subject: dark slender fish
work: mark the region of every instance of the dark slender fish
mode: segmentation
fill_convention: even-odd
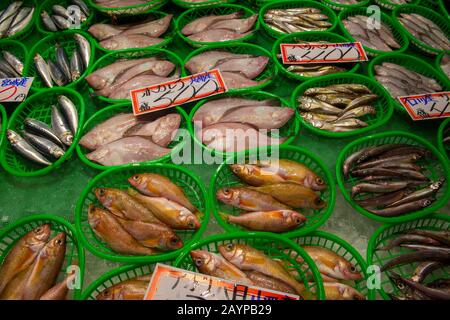
[[[432,288],[430,288],[426,286],[408,279],[406,279],[395,273],[391,272],[390,279],[397,283],[400,282],[409,287],[413,290],[416,290],[420,292],[428,297],[432,299],[441,300],[450,300],[450,293],[443,290]]]
[[[368,207],[385,206],[390,204],[403,198],[407,195],[412,192],[412,191],[408,189],[405,189],[401,190],[385,194],[382,194],[378,196],[361,200],[356,200],[356,201],[360,206],[364,207]]]
[[[356,185],[352,187],[351,196],[354,197],[358,194],[363,192],[384,193],[392,192],[400,190],[405,188],[409,185],[407,184],[409,183],[401,181],[399,182],[384,182],[375,184],[369,183],[361,183]]]
[[[429,245],[419,244],[402,244],[399,246],[414,250],[422,251],[424,250],[431,251],[442,252],[448,254],[450,257],[450,248],[446,247]]]
[[[64,145],[54,130],[50,128],[47,124],[38,120],[28,118],[24,120],[25,129],[28,131],[35,133],[56,143],[57,144],[61,147],[65,146]]]
[[[377,250],[384,251],[390,250],[402,244],[409,243],[418,243],[432,245],[440,245],[440,242],[437,241],[431,238],[418,235],[407,234],[403,234],[398,237],[394,239],[387,245],[383,247],[377,248]]]
[[[368,159],[376,156],[386,152],[390,150],[395,149],[401,147],[407,146],[409,145],[401,144],[384,144],[386,145],[382,145],[374,147],[369,148],[364,152],[360,155],[356,161],[357,165],[367,160]]]
[[[399,206],[386,208],[385,209],[375,210],[367,210],[374,214],[381,216],[388,217],[392,217],[401,215],[405,213],[416,211],[429,206],[436,200],[428,197],[427,199],[423,199],[404,204]]]
[[[448,264],[450,261],[450,255],[445,253],[440,252],[424,251],[417,251],[415,252],[407,253],[396,257],[390,260],[381,268],[381,272],[383,272],[399,265],[401,265],[415,262],[436,261]]]
[[[78,79],[84,71],[83,72],[84,69],[82,59],[80,53],[76,50],[74,50],[70,61],[70,69],[72,82]]]
[[[67,82],[68,81],[67,79],[59,67],[53,61],[49,60],[48,63],[50,74],[53,81],[56,85],[60,86],[64,86]]]
[[[401,147],[391,150],[387,151],[382,155],[385,157],[397,156],[401,155],[414,154],[418,154],[422,156],[426,156],[430,155],[430,151],[425,148],[418,146],[414,146],[408,145],[406,146]]]
[[[71,78],[70,68],[70,64],[69,59],[63,47],[58,43],[55,45],[56,51],[56,62],[59,67],[64,74],[66,78],[70,80]]]
[[[344,176],[346,176],[347,177],[351,167],[353,164],[354,163],[358,161],[361,157],[369,151],[375,147],[371,147],[369,148],[363,149],[354,153],[347,158],[344,162],[343,166],[343,170]]]
[[[417,230],[412,230],[407,233],[411,234],[420,235],[428,237],[436,240],[447,246],[450,246],[450,232],[448,231],[434,231],[419,229],[415,229]]]
[[[402,199],[395,202],[394,202],[386,207],[389,207],[397,206],[399,205],[429,197],[433,195],[438,192],[438,191],[442,186],[445,180],[446,179],[440,179],[439,181],[435,182],[428,186],[422,189],[416,191],[407,196]]]
[[[26,140],[33,146],[37,148],[40,152],[46,155],[51,156],[58,159],[64,155],[64,150],[58,146],[58,145],[51,141],[47,139],[30,133],[24,132],[23,135]]]
[[[433,261],[426,261],[428,262],[423,262],[419,264],[416,268],[414,272],[414,274],[411,278],[411,280],[417,282],[422,283],[426,278],[426,277],[434,271],[441,268],[443,266],[442,263]]]

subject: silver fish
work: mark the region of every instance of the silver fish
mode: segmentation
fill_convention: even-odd
[[[23,8],[17,15],[12,22],[11,25],[8,30],[6,36],[11,36],[21,31],[29,24],[33,17],[34,12],[35,8]]]
[[[39,151],[46,155],[51,156],[58,159],[64,155],[65,151],[56,144],[49,140],[27,132],[25,131],[23,134],[24,138],[33,146]]]
[[[82,59],[80,54],[77,50],[73,50],[72,56],[70,60],[70,64],[71,80],[74,81],[81,77],[81,75],[83,72],[83,64]]]
[[[77,109],[72,101],[68,98],[65,96],[62,95],[58,96],[58,101],[63,114],[71,130],[73,135],[75,135],[77,131],[78,127],[78,113]]]
[[[4,59],[0,58],[0,70],[9,75],[11,76],[9,77],[20,77],[19,73]]]
[[[53,15],[52,18],[52,19],[55,24],[59,29],[64,30],[69,29],[71,25],[69,21],[65,18],[61,16],[57,15]]]
[[[58,31],[58,28],[55,23],[50,16],[47,11],[43,10],[42,10],[40,14],[42,23],[46,28],[47,30],[55,32]]]
[[[9,129],[7,131],[7,137],[10,142],[13,149],[24,157],[38,164],[45,165],[51,165],[52,163],[39,153],[39,152],[17,133]]]
[[[45,138],[52,141],[61,147],[64,147],[64,145],[59,138],[53,129],[52,129],[45,123],[41,121],[29,118],[25,119],[24,124],[26,130],[32,133],[36,133],[36,134]]]
[[[65,76],[64,74],[58,66],[53,61],[49,60],[48,63],[50,74],[53,81],[56,85],[60,86],[64,86],[67,82],[68,81]]]
[[[56,62],[59,67],[64,74],[67,79],[71,79],[70,64],[68,57],[65,50],[64,49],[58,42],[55,46],[56,50]]]
[[[22,61],[10,52],[5,50],[5,51],[2,52],[4,59],[8,62],[11,67],[13,67],[16,72],[22,77],[24,65]]]
[[[52,110],[51,119],[52,127],[55,132],[58,136],[61,141],[67,146],[71,145],[73,141],[73,135],[65,121],[63,116],[56,106],[52,106]]]
[[[79,7],[86,16],[90,16],[90,12],[89,8],[83,0],[71,0],[70,2]]]
[[[45,61],[40,54],[37,53],[34,58],[35,66],[36,69],[42,80],[47,87],[52,88],[53,84],[51,76],[50,69],[48,65]]]
[[[14,1],[4,10],[0,16],[0,23],[4,22],[7,19],[16,14],[17,14],[17,10],[21,7],[23,2],[21,1]]]
[[[86,68],[89,66],[89,62],[91,57],[91,49],[89,41],[83,36],[82,35],[78,33],[74,35],[74,38],[78,46],[81,57],[83,62],[84,68]]]
[[[70,16],[66,8],[58,4],[54,5],[52,7],[53,12],[57,15],[64,17],[65,19],[69,19],[70,17]]]

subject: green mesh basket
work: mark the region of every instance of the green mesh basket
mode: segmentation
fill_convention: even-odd
[[[397,64],[408,69],[419,73],[427,77],[435,79],[442,87],[444,91],[450,88],[450,83],[448,79],[437,71],[430,65],[422,59],[406,54],[391,53],[382,55],[370,61],[368,68],[368,73],[370,77],[373,81],[377,81],[375,77],[375,66],[380,65],[384,62],[388,62]],[[391,102],[395,109],[400,112],[406,114],[407,112],[404,108],[396,98],[391,96],[389,92],[387,92]]]
[[[330,75],[306,81],[293,92],[291,104],[297,108],[299,104],[298,100],[307,89],[315,87],[323,87],[336,84],[361,84],[367,86],[374,94],[378,95],[378,99],[371,105],[376,109],[376,115],[367,115],[361,118],[360,119],[367,123],[367,127],[362,128],[347,132],[331,132],[314,127],[305,120],[299,115],[300,120],[303,126],[304,126],[314,133],[331,138],[339,138],[353,136],[367,132],[386,124],[393,114],[393,109],[389,99],[389,94],[379,83],[361,75],[345,73],[343,74]]]
[[[156,264],[143,264],[139,265],[126,265],[112,270],[104,274],[93,282],[84,290],[80,300],[96,300],[96,297],[104,290],[121,282],[129,280],[138,277],[149,275],[153,273]],[[161,264],[171,265],[173,261],[162,261]]]
[[[238,243],[251,246],[256,249],[263,251],[269,258],[282,260],[286,269],[298,272],[299,276],[296,280],[304,284],[308,295],[315,291],[315,298],[318,300],[324,300],[324,292],[321,277],[316,266],[310,256],[298,245],[284,237],[269,233],[259,232],[233,232],[229,233],[211,236],[197,242],[186,248],[176,260],[173,266],[183,269],[196,272],[198,271],[189,254],[190,250],[206,250],[213,253],[218,253],[218,246],[230,243]],[[297,262],[297,258],[304,259],[301,264]]]
[[[0,148],[1,148],[5,135],[7,124],[7,115],[3,105],[0,105]]]
[[[272,56],[278,69],[285,75],[290,78],[296,80],[303,81],[308,80],[314,77],[309,77],[301,76],[293,72],[287,71],[288,65],[283,64],[282,60],[277,56],[281,53],[280,44],[289,44],[296,43],[299,41],[306,41],[311,42],[326,41],[332,43],[344,43],[350,41],[346,38],[337,34],[329,32],[316,32],[312,31],[310,32],[304,32],[288,34],[278,39],[273,46],[272,51]],[[348,66],[348,73],[355,73],[359,67],[359,63],[350,64],[342,64],[338,63],[333,65],[340,66]]]
[[[403,33],[407,35],[412,45],[413,45],[423,53],[429,55],[436,55],[444,51],[439,49],[434,48],[426,44],[412,35],[398,20],[399,15],[403,13],[409,14],[414,13],[419,14],[435,23],[447,37],[450,42],[450,25],[448,21],[447,17],[435,12],[434,11],[424,7],[415,5],[406,5],[395,8],[392,13],[393,21],[399,28]]]
[[[165,33],[160,36],[163,40],[161,43],[155,45],[142,48],[137,48],[140,50],[145,49],[160,48],[164,48],[170,45],[175,35],[175,18],[172,18],[170,25],[168,29]],[[137,23],[145,19],[151,18],[155,20],[160,19],[168,15],[168,14],[163,12],[157,11],[152,11],[151,13],[143,15],[139,15],[128,17],[124,19],[119,19],[125,23]],[[99,41],[92,36],[94,42],[97,49],[105,53],[105,54],[123,51],[129,49],[114,50],[110,50],[105,48],[101,46]],[[116,25],[121,23],[115,23],[117,22],[112,23],[110,19],[106,19],[98,22],[99,23],[111,24]]]
[[[116,51],[105,55],[98,60],[93,66],[89,73],[92,73],[98,69],[105,67],[119,60],[124,59],[145,58],[154,57],[158,57],[165,60],[169,61],[175,64],[176,68],[169,76],[169,77],[173,75],[179,70],[182,78],[185,74],[185,73],[182,61],[177,55],[167,50],[158,48],[153,48],[151,49],[131,49]],[[101,96],[96,96],[94,90],[88,85],[88,91],[90,95],[95,97],[99,100],[108,104],[123,103],[131,101],[126,99],[112,99]]]
[[[113,8],[104,7],[99,3],[98,5],[95,0],[86,0],[89,5],[103,14],[111,16],[131,16],[133,15],[149,13],[160,8],[166,4],[169,0],[152,0],[142,4]]]
[[[363,278],[360,280],[340,281],[353,287],[361,293],[366,296],[366,299],[373,300],[373,291],[367,287],[367,283],[369,276],[367,272],[367,265],[364,259],[354,247],[344,240],[330,233],[322,231],[316,231],[306,236],[290,238],[293,242],[297,243],[300,247],[307,246],[315,246],[324,248],[329,250],[344,258],[357,268],[355,269],[362,274]]]
[[[46,0],[39,6],[35,21],[36,27],[39,32],[46,36],[56,33],[48,30],[43,23],[40,14],[44,10],[51,16],[53,13],[52,6],[57,4],[62,6],[66,8],[74,4],[69,0]],[[75,28],[72,30],[87,30],[92,23],[94,19],[95,12],[91,8],[90,14],[85,21],[80,24],[79,28]]]
[[[393,10],[398,7],[403,6],[391,2],[390,0],[374,0],[376,4],[380,6],[385,9],[389,10]],[[421,0],[410,0],[409,4],[416,4]]]
[[[8,39],[13,40],[23,40],[28,37],[31,33],[33,29],[34,22],[38,17],[37,11],[37,6],[34,0],[22,0],[23,4],[22,6],[30,7],[34,7],[35,8],[32,19],[30,21],[27,25],[27,26],[17,33],[7,38]],[[14,1],[1,1],[0,4],[0,11],[4,10]]]
[[[214,50],[226,51],[237,54],[246,54],[258,56],[265,56],[270,58],[269,62],[263,72],[252,80],[257,81],[264,81],[264,83],[251,87],[244,88],[240,89],[234,89],[228,88],[228,93],[241,93],[250,92],[263,89],[265,87],[271,84],[273,80],[277,74],[277,70],[271,56],[270,52],[269,52],[263,48],[256,45],[245,43],[240,43],[231,45],[225,44],[212,45],[203,47],[192,52],[184,61],[184,66],[192,58],[198,55],[207,51]],[[187,74],[189,72],[186,70]]]
[[[189,122],[188,120],[189,131],[196,145],[206,151],[213,156],[223,160],[227,157],[237,154],[243,154],[256,150],[248,150],[244,152],[223,152],[207,147],[200,141],[196,135],[197,130],[192,122],[192,120],[197,110],[204,104],[209,101],[216,99],[220,99],[232,96],[247,99],[261,100],[272,99],[280,102],[283,107],[292,108],[287,101],[273,94],[261,91],[254,91],[256,92],[247,93],[231,94],[227,93],[210,99],[206,99],[198,102],[189,114]],[[294,141],[300,129],[298,120],[296,116],[293,116],[283,127],[279,129],[279,134],[273,137],[282,137],[287,138],[285,142],[280,145],[288,145]],[[264,148],[260,149],[264,151]]]
[[[201,227],[197,231],[187,230],[177,230],[176,233],[183,239],[184,247],[188,247],[192,243],[201,237],[207,226],[209,219],[209,204],[207,198],[205,189],[201,181],[194,175],[186,169],[182,167],[168,164],[155,164],[153,165],[131,165],[106,171],[94,177],[83,191],[76,205],[75,218],[76,229],[84,246],[95,255],[103,259],[126,263],[144,263],[164,261],[177,257],[183,249],[147,256],[136,256],[119,254],[110,249],[107,244],[97,238],[90,226],[87,219],[88,209],[89,204],[100,205],[94,193],[94,189],[99,188],[119,188],[125,190],[131,186],[126,180],[135,174],[142,173],[156,173],[167,177],[182,189],[191,202],[204,215],[200,217]]]
[[[397,24],[394,24],[391,18],[386,14],[380,11],[381,23],[389,28],[396,41],[401,47],[398,49],[392,49],[392,51],[385,51],[374,49],[363,45],[365,52],[370,56],[377,56],[381,54],[395,52],[404,52],[408,47],[409,43],[408,38],[405,33],[401,31]],[[350,17],[357,15],[361,15],[370,17],[370,14],[367,7],[358,7],[356,8],[347,9],[339,13],[338,19],[340,28],[342,33],[347,37],[353,41],[357,41],[355,39],[347,29],[344,25],[342,21]]]
[[[225,4],[236,2],[236,0],[205,0],[201,2],[192,2],[180,0],[172,0],[173,3],[178,6],[184,8],[188,8],[188,9],[192,8],[196,8],[211,7],[216,5],[220,5]]]
[[[4,50],[8,51],[14,55],[25,65],[26,60],[28,55],[28,51],[26,47],[23,43],[19,41],[13,40],[3,39],[5,40],[0,40],[0,52]]]
[[[367,261],[368,265],[375,265],[381,267],[388,261],[393,258],[412,251],[410,249],[399,247],[386,251],[377,250],[378,248],[386,246],[390,241],[408,230],[419,229],[438,231],[450,231],[450,217],[447,215],[440,215],[436,214],[425,218],[417,219],[412,221],[396,224],[389,224],[381,226],[370,238],[367,251]],[[397,287],[390,280],[387,275],[387,271],[381,274],[381,286],[377,291],[384,300],[390,299],[387,293],[392,293],[396,295],[400,293]],[[415,269],[419,263],[413,263],[394,267],[390,270],[406,278],[410,278],[413,274]],[[429,283],[435,280],[443,277],[448,279],[450,276],[450,265],[432,272],[427,278],[425,282]]]
[[[347,9],[364,7],[370,4],[370,0],[361,0],[356,4],[347,4],[339,3],[339,1],[327,0],[321,0],[322,3],[331,8],[334,10],[339,11]]]
[[[65,154],[51,165],[46,167],[34,163],[20,155],[12,149],[10,143],[5,142],[1,149],[0,156],[0,162],[4,169],[11,174],[16,176],[27,177],[39,176],[47,174],[56,169],[60,168],[71,156],[75,149],[81,134],[81,129],[84,121],[85,107],[83,98],[76,91],[66,88],[55,88],[41,91],[29,97],[17,107],[8,122],[8,128],[20,134],[24,127],[24,119],[29,118],[39,120],[51,126],[51,115],[52,105],[58,105],[57,96],[64,95],[72,101],[77,108],[78,112],[79,128],[74,136],[72,145],[65,151]]]
[[[91,118],[87,120],[80,135],[80,138],[96,126],[116,115],[122,113],[131,113],[132,109],[130,102],[127,102],[106,107],[94,114]],[[182,132],[179,132],[172,142],[167,147],[174,150],[172,152],[160,158],[150,161],[141,164],[149,164],[161,162],[166,162],[170,161],[171,157],[179,152],[186,143],[186,139],[190,137],[185,137]],[[107,170],[112,168],[123,167],[121,166],[104,166],[96,163],[90,160],[85,155],[92,152],[78,144],[77,149],[77,153],[82,162],[91,167],[98,170]],[[181,120],[180,129],[187,130],[187,120],[188,116],[182,108],[176,107],[176,108],[167,110],[171,113],[177,113],[181,115]],[[158,113],[158,114],[163,115],[168,112]]]
[[[436,12],[436,13],[443,14],[443,15],[448,17],[448,12],[445,6],[444,0],[419,0],[417,4],[421,6],[426,7]],[[415,3],[410,3],[413,4]]]
[[[298,228],[282,234],[289,237],[305,235],[320,227],[330,216],[333,210],[336,196],[335,191],[335,183],[331,173],[321,159],[306,149],[292,146],[283,146],[274,150],[279,153],[274,155],[274,158],[287,159],[298,162],[305,165],[322,178],[328,187],[320,192],[315,192],[328,204],[323,208],[318,210],[310,209],[299,209],[300,213],[304,214],[307,218],[306,222]],[[236,163],[243,163],[248,162],[248,158],[259,159],[259,154],[252,154],[244,160],[238,156],[231,157],[219,167],[211,179],[209,191],[209,196],[211,203],[214,216],[219,223],[227,232],[248,230],[246,228],[225,221],[219,213],[229,214],[237,216],[242,210],[223,203],[216,199],[216,194],[219,189],[230,187],[243,186],[247,185],[238,178],[231,170],[229,164]]]
[[[450,118],[448,118],[443,121],[439,127],[437,141],[437,143],[439,150],[443,156],[447,158],[448,162],[450,158],[450,145],[444,145],[443,138],[444,140],[444,132],[447,128],[448,131],[450,127]]]
[[[249,40],[254,37],[259,28],[259,23],[260,22],[256,21],[253,27],[253,32],[250,34],[238,39],[220,42],[204,42],[194,41],[190,39],[186,36],[182,34],[181,30],[189,23],[201,17],[212,15],[225,15],[240,11],[244,12],[242,18],[247,18],[256,13],[244,6],[237,5],[231,4],[224,4],[205,8],[195,9],[191,9],[184,12],[180,15],[176,21],[176,27],[178,36],[184,40],[185,42],[194,47],[201,47],[207,45],[212,45],[224,43],[228,44],[232,44],[239,43]]]
[[[306,1],[273,1],[268,3],[261,8],[259,15],[259,21],[261,25],[270,36],[277,39],[281,36],[285,35],[286,33],[279,32],[270,27],[264,20],[264,15],[268,10],[277,9],[286,9],[297,8],[310,7],[320,9],[322,13],[327,15],[332,26],[325,31],[331,32],[336,28],[337,24],[337,17],[333,10],[326,6],[318,2],[305,0]]]
[[[31,89],[32,90],[38,92],[48,88],[42,80],[35,67],[34,58],[35,54],[39,53],[45,61],[50,59],[55,62],[56,60],[56,51],[55,46],[58,42],[63,47],[70,60],[72,52],[78,47],[73,37],[75,33],[78,33],[85,37],[89,42],[91,47],[91,55],[89,65],[77,80],[71,82],[63,87],[72,88],[76,87],[78,83],[83,80],[85,76],[91,72],[95,58],[95,46],[91,36],[83,31],[68,30],[63,32],[58,32],[48,36],[36,43],[30,51],[24,69],[24,76],[35,77]],[[54,88],[57,88],[55,84]]]
[[[76,265],[79,267],[80,284],[80,288],[70,292],[72,299],[76,300],[80,299],[85,269],[85,260],[84,251],[79,242],[78,237],[73,226],[69,222],[62,218],[57,216],[45,214],[38,214],[36,215],[31,215],[12,223],[2,230],[0,232],[0,264],[3,262],[7,255],[17,242],[27,233],[44,224],[50,224],[52,232],[51,237],[55,237],[57,233],[63,232],[67,235],[66,242],[66,250],[64,263],[58,276],[58,281],[62,281],[66,273],[67,266]]]
[[[273,2],[277,2],[279,0],[246,0],[247,3],[252,7],[261,7],[269,3]]]
[[[418,219],[434,212],[448,203],[450,196],[450,189],[449,185],[450,177],[450,170],[448,162],[435,147],[421,137],[402,131],[389,131],[364,137],[356,140],[347,145],[339,154],[336,165],[336,170],[338,185],[347,202],[357,211],[370,219],[386,223],[395,223]],[[345,160],[352,154],[364,148],[385,144],[407,144],[424,147],[432,153],[432,156],[425,157],[417,163],[426,169],[425,175],[433,181],[435,181],[443,177],[446,181],[443,186],[435,196],[437,200],[430,206],[418,211],[412,212],[395,217],[384,217],[378,216],[368,211],[356,203],[351,197],[349,190],[358,183],[358,180],[350,174],[348,178],[344,178],[342,167]],[[357,195],[354,200],[360,200],[362,195]]]

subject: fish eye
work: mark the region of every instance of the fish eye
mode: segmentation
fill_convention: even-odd
[[[61,239],[58,239],[56,242],[57,245],[61,245],[63,243]]]
[[[139,177],[140,176],[136,175],[131,178],[135,181],[139,181]]]
[[[196,260],[195,258],[195,263],[197,267],[200,267],[203,263],[203,259],[199,258],[197,258]]]
[[[98,193],[100,196],[104,196],[106,193],[105,189],[99,189]]]
[[[320,185],[324,184],[324,181],[319,177],[320,178],[316,178],[316,182],[319,186]]]
[[[351,272],[354,273],[357,271],[355,266],[351,266],[350,269]]]
[[[299,224],[303,221],[299,218],[296,218],[295,222],[298,224]]]
[[[189,220],[191,221],[188,221],[188,226],[191,228],[195,228],[196,226],[194,221],[193,220]]]
[[[316,198],[315,203],[317,205],[321,205],[325,202],[320,198]]]
[[[35,229],[36,234],[37,233],[39,233],[43,232],[43,227],[41,226]]]
[[[402,290],[405,289],[405,285],[403,283],[399,282],[397,284],[398,289]]]
[[[223,193],[227,194],[230,193],[230,189],[226,188],[224,188],[223,191]]]
[[[229,251],[233,250],[234,246],[234,244],[232,243],[230,243],[226,245],[226,249]]]
[[[178,244],[178,238],[176,237],[171,237],[170,242],[170,243],[174,245]]]

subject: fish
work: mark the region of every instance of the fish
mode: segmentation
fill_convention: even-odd
[[[64,279],[64,280],[57,284],[52,287],[48,290],[41,296],[40,296],[39,300],[66,300],[67,295],[69,290],[69,282],[70,284],[74,280],[76,276],[75,272],[65,277],[67,278]]]
[[[447,246],[450,246],[450,233],[447,231],[441,231],[443,232],[437,231],[419,229],[414,229],[407,232],[410,234],[419,235],[431,238]]]
[[[403,254],[395,257],[387,261],[381,268],[381,272],[388,270],[397,266],[415,262],[435,261],[444,263],[448,263],[450,260],[450,256],[446,253],[441,252],[437,251],[430,251],[424,250],[426,251],[419,251],[408,253]]]
[[[222,29],[231,30],[241,34],[250,31],[257,20],[258,16],[259,15],[255,14],[247,18],[241,19],[230,19],[222,20],[215,22],[207,27],[209,28],[207,29]]]
[[[266,56],[249,56],[251,57],[240,58],[236,57],[234,58],[232,57],[228,59],[221,60],[211,69],[219,69],[222,73],[229,72],[236,73],[245,77],[248,79],[253,79],[259,76],[266,68],[270,60],[270,58]],[[197,73],[203,72],[199,70]],[[209,68],[205,70],[210,70]]]
[[[88,32],[99,41],[102,41],[111,37],[121,34],[124,30],[120,27],[115,25],[103,23],[96,23],[89,27]]]
[[[106,211],[96,207],[91,204],[88,211],[88,221],[90,226],[96,235],[103,241],[113,250],[118,253],[126,255],[152,255],[158,252],[157,251],[139,244],[136,240],[123,229],[118,221],[110,214]]]
[[[52,108],[51,119],[52,127],[55,132],[59,138],[66,146],[70,146],[73,143],[74,135],[70,130],[69,127],[60,111],[59,111],[58,107],[54,105]]]
[[[210,29],[199,33],[191,35],[187,38],[193,41],[205,43],[210,42],[221,42],[239,39],[247,36],[253,33],[252,31],[245,33],[239,33],[225,29]]]
[[[233,264],[229,262],[220,255],[203,250],[191,250],[189,253],[195,265],[200,272],[211,276],[234,281],[238,284],[245,285],[253,285],[253,282],[247,277],[245,273],[238,268]]]
[[[262,166],[251,164],[231,164],[230,168],[234,175],[240,178],[240,180],[252,186],[258,187],[261,186],[281,183],[285,183],[286,181],[283,177],[269,167],[270,168],[266,168]],[[263,190],[261,192],[265,193]]]
[[[351,191],[351,195],[353,199],[356,195],[357,195],[364,192],[377,193],[386,193],[398,191],[408,187],[408,182],[404,181],[400,181],[396,182],[384,182],[375,184],[371,183],[359,183],[352,187]]]
[[[83,63],[84,69],[88,68],[91,57],[91,47],[89,41],[82,35],[78,33],[74,34],[75,43],[76,41],[78,47],[78,51],[80,54]]]
[[[247,271],[245,273],[250,280],[252,281],[255,286],[268,289],[271,290],[292,294],[296,294],[295,290],[288,285],[272,277],[256,271]]]
[[[90,160],[105,166],[115,166],[150,161],[160,158],[170,153],[171,149],[161,147],[145,137],[134,136],[132,137],[126,137],[101,146],[95,150],[85,155]]]
[[[323,285],[324,287],[326,300],[366,300],[365,296],[354,288],[348,285],[343,283],[333,282],[324,282]]]
[[[34,57],[35,66],[36,70],[44,83],[47,87],[52,88],[53,84],[51,76],[50,69],[48,65],[41,55],[37,53]]]
[[[274,278],[290,286],[300,295],[304,292],[304,286],[298,282],[277,262],[273,260],[261,251],[244,244],[227,243],[229,244],[223,244],[218,246],[218,250],[223,257],[240,269],[244,271],[256,271]]]
[[[77,50],[74,50],[70,59],[70,65],[71,81],[75,81],[81,77],[81,75],[84,71],[84,69],[81,55],[80,54]]]
[[[70,21],[67,19],[61,16],[57,15],[53,15],[52,18],[53,21],[58,28],[58,29],[63,30],[65,30],[70,29],[71,25]]]
[[[324,31],[331,26],[328,16],[322,12],[322,10],[315,8],[287,8],[285,9],[268,9],[264,15],[264,20],[267,25],[278,32],[284,33],[288,33],[306,31]]]
[[[25,270],[31,265],[40,251],[46,244],[50,237],[51,230],[49,224],[43,224],[30,231],[20,238],[11,249],[5,257],[0,267],[0,295],[6,286],[16,275]]]
[[[167,15],[157,20],[145,21],[125,28],[121,35],[130,35],[141,34],[149,36],[153,38],[158,38],[166,32],[170,26],[171,21],[173,17],[172,13]]]
[[[274,211],[251,212],[239,215],[238,216],[222,214],[222,218],[227,222],[239,225],[253,231],[263,231],[279,233],[290,231],[297,228],[307,220],[305,216],[298,212],[290,210],[278,210]]]
[[[219,122],[239,122],[248,124],[260,129],[278,129],[282,127],[293,117],[295,112],[293,109],[285,107],[257,106],[249,106],[245,107],[234,108],[223,115]]]
[[[86,16],[90,16],[90,12],[89,8],[83,0],[70,0],[70,2],[78,6]]]
[[[398,273],[390,272],[389,278],[400,288],[404,288],[399,284],[402,284],[407,286],[414,290],[416,290],[428,297],[428,298],[438,300],[450,300],[450,293],[443,290],[428,287],[424,285],[402,277]]]
[[[196,230],[200,228],[201,224],[196,215],[184,207],[175,202],[162,197],[152,197],[144,196],[132,189],[128,189],[128,194],[143,205],[145,207],[158,219],[172,228],[178,230]]]
[[[218,190],[216,194],[216,198],[220,201],[228,205],[230,205],[243,210],[255,212],[262,211],[268,211],[289,210],[290,208],[274,199],[271,195],[266,194],[244,187],[227,187]]]
[[[181,29],[181,33],[186,36],[196,34],[206,30],[213,24],[219,21],[227,21],[227,20],[240,18],[243,14],[240,12],[236,12],[226,15],[215,15],[205,16],[197,19],[191,22],[186,25]]]
[[[429,19],[426,18],[419,14],[413,14],[402,13],[398,19],[401,24],[416,38],[430,46],[438,50],[450,50],[450,46],[448,43],[448,38],[445,33],[441,30],[439,26]]]
[[[4,21],[10,17],[15,15],[22,5],[23,2],[21,1],[13,1],[15,2],[11,2],[3,11],[0,16],[0,23],[4,22]]]
[[[217,50],[208,50],[197,55],[193,57],[185,63],[185,68],[192,74],[200,73],[206,71],[214,69],[217,65],[222,65],[225,63],[231,62],[234,60],[252,62],[254,61],[255,56],[247,54],[238,54],[227,51]],[[253,78],[258,74],[262,72],[262,70],[253,70],[250,68],[248,68],[249,75],[247,75],[247,68],[245,71],[245,75],[249,78]],[[258,63],[254,65],[259,66]],[[257,74],[253,76],[254,72]],[[227,68],[225,65],[225,71]]]
[[[58,86],[64,86],[66,83],[67,85],[68,80],[60,69],[53,61],[49,60],[48,63],[50,74],[51,77],[54,83]]]
[[[56,15],[60,16],[66,19],[69,19],[70,17],[70,15],[67,9],[61,5],[57,4],[52,6],[52,10],[55,14]]]
[[[386,206],[387,208],[397,206],[413,201],[419,200],[425,198],[427,198],[437,193],[444,183],[444,179],[437,181],[422,189],[416,191],[408,195],[401,199],[390,204]]]
[[[94,191],[96,197],[100,203],[114,215],[120,218],[131,220],[162,225],[166,225],[162,222],[149,210],[134,198],[129,195],[126,191],[118,189],[108,188],[96,188]]]
[[[450,248],[441,246],[436,246],[427,244],[409,243],[402,243],[404,244],[400,244],[400,247],[406,248],[414,250],[421,251],[440,252],[445,253],[450,255]]]
[[[27,141],[40,152],[44,155],[52,157],[58,159],[62,157],[65,153],[65,151],[59,146],[53,142],[45,138],[29,133],[25,131],[24,133],[23,131],[23,136],[25,139]]]
[[[403,214],[420,210],[429,206],[436,200],[432,198],[426,198],[424,199],[418,200],[407,203],[393,207],[386,208],[382,209],[370,209],[369,211],[374,214],[380,216],[389,217],[398,216]]]
[[[313,190],[299,184],[291,182],[285,182],[281,183],[268,184],[257,187],[249,187],[250,189],[270,195],[275,199],[282,203],[294,208],[303,208],[307,209],[311,208],[317,210],[324,208],[327,204],[324,200],[319,197]]]
[[[49,126],[45,123],[36,119],[26,118],[24,121],[24,126],[26,130],[32,133],[34,133],[55,143],[61,147],[64,148],[64,144],[63,144],[54,130]]]
[[[7,61],[10,66],[16,71],[19,76],[21,76],[23,75],[23,71],[24,65],[22,61],[12,53],[6,50],[3,50],[2,53],[3,58]]]
[[[129,279],[118,283],[107,288],[103,290],[96,296],[96,300],[143,300],[147,291],[149,283],[148,281],[142,281],[133,279]]]
[[[380,156],[380,158],[375,160],[365,162],[358,165],[353,169],[355,170],[373,168],[373,167],[382,166],[386,163],[410,163],[415,162],[422,158],[422,155],[414,153],[409,154],[392,156],[388,157]]]
[[[396,247],[400,246],[401,244],[408,243],[417,243],[428,244],[437,246],[440,245],[440,242],[428,237],[423,236],[419,235],[409,234],[403,234],[393,239],[385,246],[377,248],[377,250],[384,251],[391,250]]]
[[[157,174],[153,173],[143,173],[139,174],[132,175],[127,181],[141,193],[147,196],[154,197],[163,197],[167,199],[175,202],[186,208],[192,212],[196,212],[198,209],[193,205],[184,192],[180,187],[175,184],[168,178],[162,175]]]
[[[139,48],[144,48],[157,45],[163,42],[165,39],[157,38],[153,38],[143,34],[119,34],[103,40],[99,43],[101,47],[110,50],[119,50]]]
[[[12,148],[18,153],[25,158],[39,165],[48,166],[52,164],[49,160],[42,155],[30,144],[17,133],[15,131],[8,129],[6,135],[10,143]]]
[[[73,135],[77,134],[78,126],[78,113],[77,109],[72,101],[67,97],[63,95],[59,95],[57,99],[62,112]]]
[[[130,79],[122,84],[117,90],[111,93],[108,97],[111,99],[130,99],[130,91],[136,89],[144,88],[150,86],[159,84],[164,83],[172,79],[172,77],[162,77],[149,74],[142,74]],[[101,93],[97,93],[97,95],[102,95]]]
[[[431,261],[429,262],[423,262],[418,265],[414,270],[414,274],[411,278],[411,280],[415,282],[422,283],[426,278],[426,277],[434,271],[440,269],[443,265],[439,262]]]
[[[4,59],[0,58],[0,68],[3,72],[7,73],[10,77],[18,77],[20,76],[18,72]]]
[[[14,18],[11,23],[7,32],[6,31],[6,36],[9,37],[14,35],[23,30],[31,21],[32,20],[35,8],[33,7],[23,7],[19,12]]]
[[[56,62],[58,66],[66,77],[66,79],[71,80],[72,78],[71,71],[70,62],[65,50],[64,49],[58,42],[55,46],[56,50]]]

